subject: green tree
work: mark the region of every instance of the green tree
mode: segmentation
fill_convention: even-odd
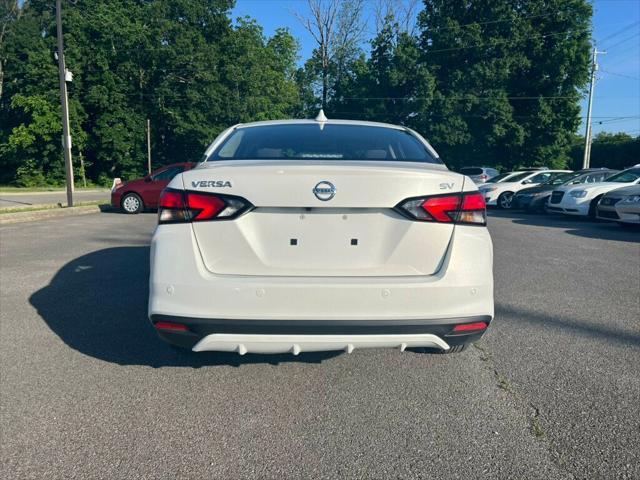
[[[260,26],[250,19],[240,19],[234,24],[229,17],[233,0],[86,0],[77,3],[63,2],[63,18],[67,68],[74,73],[74,81],[68,84],[75,159],[82,153],[88,164],[87,173],[90,179],[118,176],[128,178],[141,175],[146,169],[146,119],[151,121],[153,165],[200,159],[205,147],[223,129],[234,123],[286,117],[299,110],[299,92],[296,75],[297,42],[286,30],[280,30],[271,38],[265,37]],[[37,177],[41,172],[48,182],[60,182],[64,176],[60,144],[58,77],[55,59],[56,42],[54,14],[50,0],[32,0],[24,3],[19,15],[13,16],[0,52],[5,79],[0,105],[0,182],[14,181],[19,168],[22,180],[31,171]]]
[[[367,60],[361,57],[358,61],[353,63],[352,74],[347,83],[343,88],[344,95],[334,99],[332,106],[338,113],[352,117],[376,120],[410,126],[420,126],[422,112],[427,111],[433,95],[434,81],[426,66],[420,60],[421,55],[418,40],[402,29],[393,16],[388,15],[380,31],[372,42],[371,57]]]
[[[445,157],[454,165],[473,164],[497,165],[508,168],[520,165],[547,165],[556,167],[565,166],[572,135],[579,125],[579,101],[588,78],[591,5],[585,0],[534,0],[520,1],[502,0],[465,2],[441,0],[425,0],[425,7],[419,17],[422,60],[434,76],[436,81],[433,103],[424,115],[422,128]]]
[[[640,163],[640,136],[633,137],[626,133],[621,132],[617,133],[609,133],[601,132],[593,138],[591,150],[590,166],[594,168],[603,167],[615,169],[624,169]],[[582,168],[584,149],[584,137],[574,136],[570,153],[570,167],[575,170]]]

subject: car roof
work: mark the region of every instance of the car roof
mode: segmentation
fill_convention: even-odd
[[[409,130],[407,127],[385,123],[377,122],[353,120],[329,119],[325,121],[319,121],[311,119],[296,119],[292,120],[277,120],[261,121],[235,125],[233,128],[240,129],[266,126],[287,125],[305,125],[312,124],[316,125],[320,124],[329,125],[349,125],[364,126],[388,128],[399,130]]]

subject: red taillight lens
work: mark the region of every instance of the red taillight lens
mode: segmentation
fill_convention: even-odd
[[[463,195],[462,211],[477,210],[481,210],[486,209],[486,203],[484,198],[482,194],[478,192]]]
[[[488,329],[488,324],[485,322],[476,322],[472,323],[456,325],[453,329],[453,333],[467,333],[475,331],[480,331]]]
[[[239,197],[207,193],[165,189],[161,194],[158,211],[159,217],[159,223],[171,223],[194,222],[213,220],[226,220],[234,218],[249,210],[252,206],[249,202]]]
[[[211,195],[191,193],[187,192],[187,207],[193,212],[192,221],[211,220],[220,214],[226,207],[226,202],[218,196]]]
[[[479,192],[472,192],[452,195],[441,195],[417,198],[407,200],[401,203],[396,209],[416,220],[445,223],[460,223],[467,224],[486,225],[486,206],[484,198]]]
[[[177,209],[181,209],[185,207],[184,202],[184,197],[183,192],[171,190],[164,190],[161,194],[159,202],[159,206],[162,208]]]
[[[455,214],[459,208],[461,199],[459,195],[453,195],[451,196],[443,196],[427,198],[423,202],[421,206],[435,221],[439,222],[452,223],[455,219]]]
[[[154,324],[154,327],[159,330],[165,330],[185,332],[189,331],[188,327],[182,324],[177,323],[160,321]]]

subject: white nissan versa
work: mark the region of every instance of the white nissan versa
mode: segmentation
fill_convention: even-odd
[[[159,221],[151,245],[149,317],[162,340],[197,351],[219,351],[273,353],[336,350],[350,351],[368,347],[429,347],[442,352],[457,352],[483,335],[493,317],[492,243],[486,225],[485,201],[470,178],[449,171],[425,139],[405,127],[368,122],[327,120],[322,113],[314,120],[272,121],[237,125],[223,132],[207,149],[203,163],[173,179],[160,198]]]

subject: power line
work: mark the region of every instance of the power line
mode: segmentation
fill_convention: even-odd
[[[607,71],[609,70],[600,69],[600,71],[604,73],[621,77],[636,80],[640,80],[640,77],[636,77],[628,75],[615,72]]]
[[[613,123],[626,122],[630,121],[634,119],[640,119],[640,116],[635,116],[631,117],[616,117],[611,119],[605,120],[601,120],[596,123],[600,124],[606,124]],[[592,117],[595,118],[599,118],[597,117]]]
[[[640,32],[637,32],[632,35],[618,42],[613,45],[607,47],[608,50],[610,50],[640,35]]]
[[[615,37],[640,24],[640,21],[637,21],[627,25],[621,29],[618,30],[613,33],[602,39],[598,42],[602,48],[602,44],[610,39]]]

